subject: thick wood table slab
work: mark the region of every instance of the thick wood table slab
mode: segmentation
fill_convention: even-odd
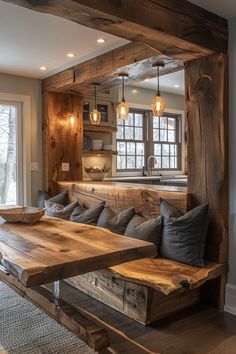
[[[113,233],[108,230],[88,225],[74,223],[54,218],[45,217],[41,222],[34,225],[14,224],[4,223],[0,225],[0,263],[15,277],[26,287],[30,287],[44,284],[58,280],[93,271],[102,269],[137,259],[154,256],[156,253],[155,247],[151,244],[143,241],[118,235]]]
[[[60,291],[59,280],[120,264],[126,262],[156,255],[156,246],[146,242],[118,235],[104,229],[88,225],[74,223],[54,218],[44,217],[41,222],[34,225],[0,223],[0,280],[9,285],[22,296],[27,298],[67,328],[80,336],[93,348],[99,351],[109,346],[109,338],[107,330],[87,316],[78,307],[74,308],[60,298]],[[42,285],[53,282],[53,292]]]

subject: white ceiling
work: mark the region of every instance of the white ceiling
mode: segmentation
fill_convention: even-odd
[[[38,13],[15,5],[9,4],[0,0],[0,72],[3,72],[37,78],[44,78],[71,66],[89,59],[118,47],[129,42],[120,38],[91,29],[61,18],[53,16]],[[193,3],[218,14],[226,18],[230,18],[236,16],[236,4],[235,0],[189,0]],[[160,77],[160,86],[162,91],[180,94],[184,94],[184,74],[182,70],[178,72]],[[156,79],[150,80],[135,84],[135,86],[152,89],[156,89]],[[99,37],[106,38],[106,43],[100,46],[96,41]],[[71,59],[67,57],[67,52],[73,52],[76,56]],[[39,68],[46,65],[48,71],[42,72]],[[174,87],[174,85],[179,85],[179,87]]]
[[[228,19],[232,18],[236,16],[236,4],[235,0],[188,0],[191,2],[211,12],[215,13],[224,18]]]
[[[118,47],[129,42],[111,35],[85,27],[67,20],[54,16],[42,14],[14,5],[0,1],[0,72],[8,73],[36,78],[44,78],[71,66],[89,59]],[[106,44],[99,44],[95,41],[101,37],[106,39]],[[77,56],[73,59],[67,58],[67,52],[72,52]],[[46,65],[48,71],[42,72],[39,68]]]
[[[184,71],[182,70],[177,72],[162,76],[160,76],[160,91],[167,92],[175,94],[184,95]],[[157,80],[158,79],[154,78],[147,81],[143,81],[138,83],[132,84],[132,86],[135,86],[149,89],[156,90],[157,84]],[[180,87],[175,87],[177,85]]]

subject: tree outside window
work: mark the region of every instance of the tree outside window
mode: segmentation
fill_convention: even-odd
[[[14,106],[0,105],[0,204],[16,204],[16,109]]]

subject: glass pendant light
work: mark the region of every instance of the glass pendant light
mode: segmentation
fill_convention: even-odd
[[[117,119],[126,120],[128,120],[129,106],[125,103],[124,92],[124,84],[125,76],[127,79],[128,75],[129,74],[124,73],[120,73],[122,74],[117,75],[122,77],[122,98],[120,103],[117,107],[116,109],[117,115]]]
[[[159,86],[159,78],[160,74],[159,69],[160,67],[164,67],[164,63],[157,63],[153,65],[153,67],[157,67],[157,89],[156,96],[153,100],[152,103],[152,107],[153,115],[161,117],[159,116],[161,116],[165,113],[164,112],[166,106],[165,102],[160,93]]]
[[[94,84],[94,105],[93,109],[90,113],[90,120],[92,125],[99,125],[100,123],[101,118],[101,114],[97,109],[97,92],[96,90],[99,85],[98,83],[94,83],[93,86]]]

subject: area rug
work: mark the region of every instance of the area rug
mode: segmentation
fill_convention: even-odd
[[[67,330],[47,315],[25,299],[21,297],[6,285],[0,282],[0,353],[15,354],[92,354],[97,353],[89,347],[75,335]]]

